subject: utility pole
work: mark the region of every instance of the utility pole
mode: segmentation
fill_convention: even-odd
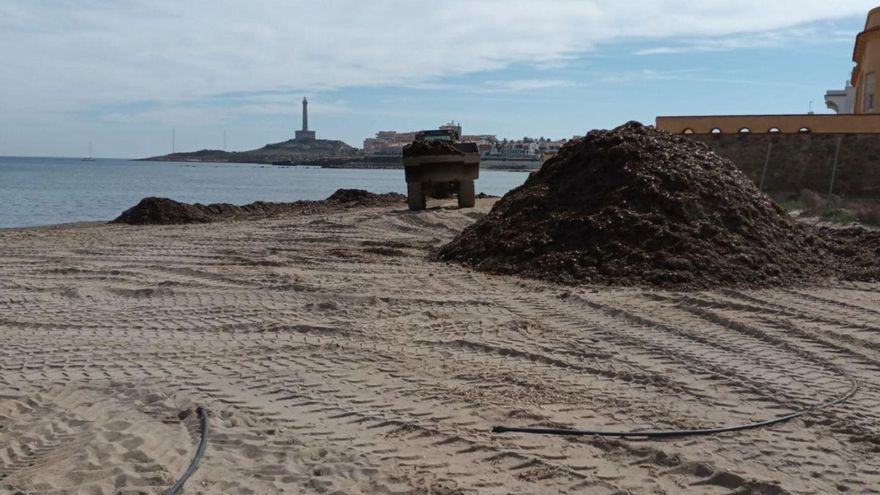
[[[832,207],[831,206],[834,186],[835,181],[840,149],[843,136],[839,135],[837,140],[834,158],[832,167],[831,180],[829,185],[829,189],[826,203],[828,208]]]
[[[768,144],[767,151],[760,179],[759,190],[763,191],[764,189],[766,175],[770,159],[772,149],[773,145],[772,138]]]

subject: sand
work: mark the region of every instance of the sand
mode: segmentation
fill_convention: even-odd
[[[784,494],[877,493],[880,477],[880,284],[853,282],[780,290],[727,290],[684,293],[635,288],[564,287],[545,282],[473,272],[461,266],[428,261],[429,253],[488,211],[495,199],[461,211],[444,201],[421,213],[394,206],[251,221],[177,226],[88,225],[0,231],[0,494],[158,494],[186,469],[198,442],[197,405],[209,410],[211,431],[204,461],[184,490],[184,494],[397,493]],[[854,399],[817,414],[771,428],[707,437],[648,441],[491,434],[492,425],[545,425],[618,429],[714,426],[763,419],[836,397],[850,388],[850,377],[861,385]]]

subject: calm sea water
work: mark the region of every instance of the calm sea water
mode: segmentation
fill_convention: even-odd
[[[94,162],[82,162],[76,158],[32,158],[0,157],[0,228],[35,226],[84,221],[111,220],[146,196],[161,196],[184,202],[247,204],[256,201],[282,202],[323,199],[339,188],[356,188],[378,193],[406,191],[402,170],[375,170],[325,169],[309,167],[281,167],[268,165],[160,162],[138,162],[125,160],[99,159]],[[521,172],[483,171],[476,185],[477,192],[501,195],[523,183],[527,175]]]

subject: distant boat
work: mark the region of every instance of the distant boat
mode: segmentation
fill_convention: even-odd
[[[82,162],[93,162],[97,160],[93,157],[93,149],[92,144],[93,143],[89,142],[89,151],[88,156],[81,159]]]

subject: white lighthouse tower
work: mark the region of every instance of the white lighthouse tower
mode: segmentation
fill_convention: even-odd
[[[312,141],[316,139],[316,135],[315,131],[310,131],[308,125],[308,103],[307,98],[304,97],[302,103],[302,129],[295,131],[295,137],[296,141]]]

